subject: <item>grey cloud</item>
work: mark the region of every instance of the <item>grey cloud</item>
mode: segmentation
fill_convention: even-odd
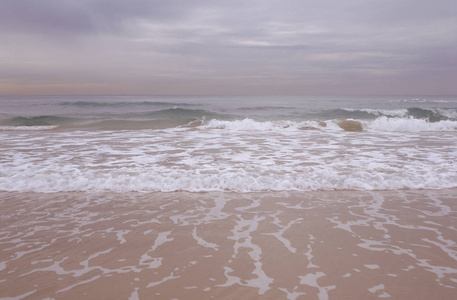
[[[169,21],[184,16],[192,6],[192,1],[169,0],[165,1],[155,0],[132,0],[128,1],[116,0],[69,0],[65,1],[49,0],[42,0],[38,1],[32,0],[3,0],[0,5],[0,25],[2,30],[15,31],[20,31],[28,33],[36,33],[44,35],[65,34],[87,34],[98,32],[120,30],[123,23],[133,19],[140,18],[152,19],[158,21]]]
[[[21,1],[7,0],[2,2],[0,12],[0,23],[2,31],[14,32],[35,33],[52,34],[62,32],[69,34],[76,32],[86,32],[91,31],[93,27],[93,23],[89,15],[84,12],[83,8],[74,2],[68,1]]]
[[[296,91],[307,90],[303,86],[347,85],[346,89],[356,91],[367,81],[371,82],[374,91],[376,81],[409,80],[409,87],[414,82],[423,83],[423,77],[433,81],[433,76],[455,75],[457,39],[457,2],[453,0],[428,1],[424,0],[385,1],[365,0],[270,0],[233,1],[203,0],[185,1],[133,0],[129,1],[107,0],[28,1],[4,0],[0,3],[0,30],[5,37],[12,37],[9,44],[0,49],[0,55],[11,60],[0,76],[13,81],[81,82],[85,81],[122,84],[130,91],[141,82],[147,87],[175,81],[177,86],[200,88],[223,89],[222,81],[228,86],[240,86],[240,94],[244,89],[243,80],[250,83],[249,89],[261,89],[273,84]],[[72,40],[71,46],[66,46],[64,40]]]

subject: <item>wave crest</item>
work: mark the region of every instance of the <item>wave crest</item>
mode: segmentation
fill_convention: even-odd
[[[363,131],[402,132],[419,132],[442,131],[457,131],[457,121],[445,120],[431,122],[425,119],[415,119],[411,117],[397,118],[389,118],[384,115],[373,120],[338,119],[323,121],[304,121],[300,122],[287,120],[273,121],[264,121],[264,122],[247,119],[231,121],[212,119],[203,125],[199,126],[200,129],[219,129],[231,131],[295,131],[309,129],[313,129],[331,131],[343,131],[359,132]]]
[[[61,116],[47,115],[45,116],[37,116],[25,117],[19,116],[11,118],[8,122],[8,125],[17,126],[50,126],[59,124],[64,123],[70,120],[70,118],[63,117]]]
[[[388,109],[371,109],[367,108],[363,109],[353,109],[347,108],[334,110],[332,114],[342,118],[367,119],[373,119],[378,117],[399,118],[407,118],[422,119],[426,120],[430,122],[436,122],[446,120],[452,120],[457,121],[457,109],[451,108],[446,109],[444,108],[429,108],[409,107],[411,108],[395,109],[390,110]]]

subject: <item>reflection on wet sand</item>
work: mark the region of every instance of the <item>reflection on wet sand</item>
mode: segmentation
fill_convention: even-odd
[[[50,194],[1,192],[0,197],[2,212],[0,219],[0,297],[20,299],[115,299],[233,299],[237,298],[302,299],[349,299],[389,298],[398,299],[452,299],[457,291],[457,190],[388,191],[288,192],[238,194],[234,193],[60,193]]]

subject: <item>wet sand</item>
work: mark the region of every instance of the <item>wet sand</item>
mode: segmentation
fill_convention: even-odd
[[[0,298],[27,299],[301,299],[454,299],[457,292],[457,190],[299,192],[251,193],[57,193],[51,194],[0,192]]]

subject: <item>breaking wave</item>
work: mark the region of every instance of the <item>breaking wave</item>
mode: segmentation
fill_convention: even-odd
[[[390,118],[383,116],[372,120],[339,119],[323,121],[306,121],[300,122],[284,120],[259,122],[251,119],[247,119],[231,121],[212,119],[200,127],[203,129],[222,129],[230,131],[290,131],[314,129],[316,130],[337,131],[341,130],[348,131],[380,131],[391,132],[395,131],[404,132],[417,132],[440,131],[457,131],[457,121],[446,120],[433,122],[428,121],[424,119],[415,119],[410,117],[398,118]]]

